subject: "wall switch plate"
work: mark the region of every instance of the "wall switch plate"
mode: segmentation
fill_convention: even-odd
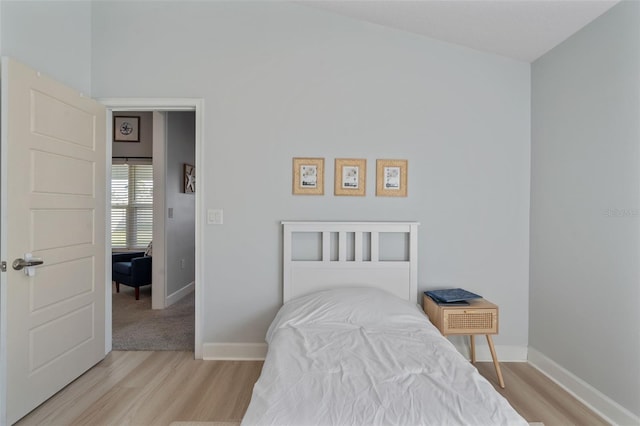
[[[219,225],[223,224],[223,210],[221,209],[209,209],[207,212],[207,224],[210,224]]]
[[[173,208],[168,208],[168,218],[173,218]]]

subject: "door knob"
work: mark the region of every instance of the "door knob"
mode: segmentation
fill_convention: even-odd
[[[31,253],[25,253],[23,258],[18,258],[13,261],[12,266],[14,270],[23,270],[25,274],[30,277],[35,276],[35,266],[43,264],[43,259],[39,258],[34,258]]]
[[[26,267],[30,267],[40,265],[44,263],[43,259],[37,258],[31,258],[27,260],[26,260],[22,258],[18,258],[13,261],[12,266],[14,270],[21,270]]]

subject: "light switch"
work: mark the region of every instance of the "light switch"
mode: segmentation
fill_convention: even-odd
[[[223,210],[221,209],[209,209],[207,212],[207,223],[210,224],[219,225],[223,224]]]
[[[168,218],[173,218],[173,208],[168,208]]]

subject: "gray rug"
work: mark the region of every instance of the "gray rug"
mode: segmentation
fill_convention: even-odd
[[[194,291],[169,307],[162,310],[151,310],[151,286],[141,287],[140,292],[140,300],[135,300],[134,289],[123,285],[120,286],[120,293],[115,293],[115,285],[113,285],[112,298],[112,344],[113,350],[153,350],[194,351],[195,299]]]

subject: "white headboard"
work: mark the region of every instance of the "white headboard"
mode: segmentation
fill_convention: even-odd
[[[283,221],[284,236],[283,249],[283,302],[312,292],[339,287],[373,287],[385,290],[404,299],[418,303],[417,280],[417,268],[418,256],[417,231],[419,223],[415,222],[299,222]],[[301,232],[320,235],[321,248],[318,260],[295,260],[297,254],[293,252],[295,236]],[[403,259],[383,260],[380,254],[384,248],[380,236],[384,233],[398,233],[407,235],[407,252]]]

